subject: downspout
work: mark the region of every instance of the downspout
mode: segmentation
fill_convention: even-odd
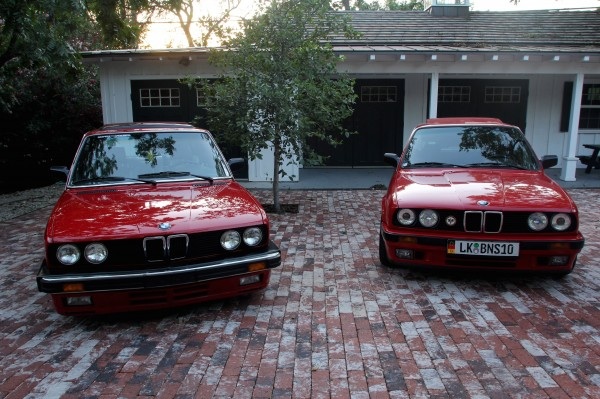
[[[563,165],[561,170],[560,179],[564,181],[576,181],[576,170],[578,158],[575,156],[576,154],[578,138],[578,130],[582,97],[584,77],[584,73],[577,73],[574,84],[570,116],[566,153],[563,157]]]

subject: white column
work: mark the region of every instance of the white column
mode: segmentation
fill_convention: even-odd
[[[436,118],[437,116],[438,93],[439,81],[439,72],[434,72],[431,74],[430,95],[429,114],[428,118]]]
[[[576,179],[575,175],[578,158],[574,155],[576,155],[578,136],[578,130],[584,78],[584,73],[578,73],[576,76],[573,89],[568,136],[566,152],[563,157],[563,166],[561,170],[560,179],[564,181],[575,181]]]

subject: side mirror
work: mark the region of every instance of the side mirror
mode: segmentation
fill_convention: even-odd
[[[393,153],[385,153],[384,156],[384,162],[394,167],[395,169],[398,165],[400,160],[400,158],[397,154]]]
[[[232,158],[228,160],[228,164],[231,170],[234,171],[238,171],[242,169],[245,165],[245,159],[243,158]]]
[[[555,155],[544,155],[546,156],[542,156],[541,160],[542,166],[545,169],[550,168],[558,164],[558,157]]]

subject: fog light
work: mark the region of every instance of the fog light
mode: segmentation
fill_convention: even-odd
[[[242,277],[240,279],[240,285],[247,285],[256,283],[260,282],[260,275],[250,275],[252,276],[248,276]]]
[[[69,306],[87,306],[92,305],[92,300],[90,296],[78,296],[76,297],[67,297],[66,300],[66,305]]]
[[[567,256],[551,256],[549,260],[549,265],[554,266],[562,266],[567,264],[569,257]]]
[[[413,259],[414,255],[413,254],[413,250],[405,249],[396,249],[395,253],[398,258],[407,259]]]

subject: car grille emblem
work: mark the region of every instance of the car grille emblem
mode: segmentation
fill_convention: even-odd
[[[170,223],[167,222],[163,222],[159,224],[158,227],[161,230],[168,230],[172,227]]]
[[[477,203],[478,205],[483,206],[488,206],[489,204],[489,202],[485,200],[479,200]]]

